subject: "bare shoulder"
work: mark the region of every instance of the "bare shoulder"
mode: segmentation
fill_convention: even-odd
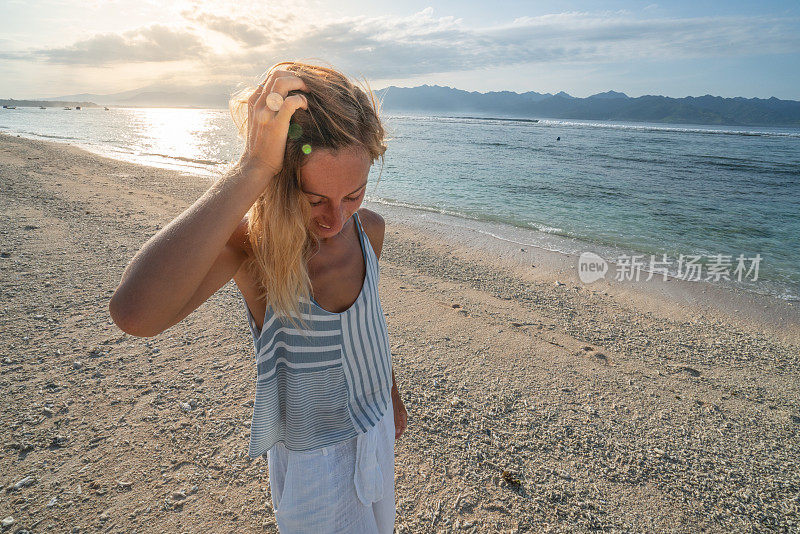
[[[364,224],[365,231],[369,232],[371,227],[383,233],[385,229],[385,221],[381,215],[373,211],[366,208],[360,208],[358,211],[359,217]]]
[[[364,208],[360,208],[358,213],[364,229],[375,252],[376,257],[380,258],[385,235],[385,221],[381,215],[371,210]]]

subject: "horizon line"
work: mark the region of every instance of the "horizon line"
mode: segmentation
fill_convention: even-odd
[[[783,98],[772,95],[767,97],[761,96],[725,96],[718,94],[707,93],[700,95],[687,94],[683,96],[672,96],[654,93],[645,93],[633,96],[623,91],[611,89],[590,94],[586,96],[576,96],[566,91],[562,90],[555,93],[530,90],[520,92],[508,89],[500,89],[483,91],[463,89],[454,86],[424,83],[419,85],[409,86],[388,85],[377,89],[371,89],[375,93],[393,88],[400,89],[414,89],[428,87],[441,88],[484,95],[495,93],[512,93],[518,95],[523,95],[529,93],[545,96],[555,96],[562,94],[575,99],[585,99],[590,97],[612,93],[621,94],[620,98],[634,99],[649,96],[676,99],[709,97],[727,99],[764,100],[774,99],[789,102],[800,102],[800,96],[793,98]],[[95,93],[83,92],[70,95],[27,97],[22,98],[10,97],[0,98],[0,100],[29,100],[34,101],[38,100],[49,101],[65,99],[64,101],[79,95],[89,95],[99,97],[110,97],[122,93],[130,93],[138,91],[141,93],[154,92],[174,93],[181,92],[180,88],[172,89],[151,89],[147,87],[120,91],[110,93]],[[200,88],[204,86],[194,86],[187,89]]]

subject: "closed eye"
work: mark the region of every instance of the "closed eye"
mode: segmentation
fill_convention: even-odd
[[[354,197],[344,197],[343,201],[352,202],[358,201],[361,196],[361,193],[360,193]],[[321,205],[324,201],[325,200],[321,200],[319,201],[313,202],[309,201],[309,202],[311,206],[317,206]]]
[[[345,200],[350,201],[356,201],[360,198],[361,198],[365,191],[365,188],[362,188],[358,193],[358,194],[347,197],[345,197]]]

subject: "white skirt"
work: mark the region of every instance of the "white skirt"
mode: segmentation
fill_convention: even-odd
[[[311,533],[316,534],[346,533],[351,534],[389,534],[393,532],[396,512],[394,488],[394,452],[395,432],[392,400],[380,422],[366,433],[337,444],[306,452],[298,452],[287,450],[282,442],[275,444],[268,452],[269,479],[273,505],[279,530],[283,534]]]

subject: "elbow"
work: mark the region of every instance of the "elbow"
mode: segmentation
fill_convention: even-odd
[[[164,330],[156,330],[151,327],[149,328],[136,318],[136,314],[130,312],[130,306],[126,306],[124,299],[120,296],[119,288],[112,297],[109,303],[109,313],[111,318],[120,330],[130,335],[138,337],[151,337],[159,334]]]

